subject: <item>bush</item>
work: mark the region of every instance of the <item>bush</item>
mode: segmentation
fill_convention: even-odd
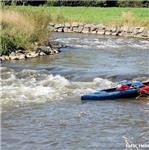
[[[11,52],[16,50],[17,46],[17,44],[14,37],[10,36],[7,34],[1,34],[1,42],[0,51],[0,55],[7,55]]]
[[[48,35],[48,30],[47,26],[50,20],[50,15],[48,14],[43,10],[37,11],[33,9],[22,9],[20,10],[16,7],[9,7],[8,9],[4,8],[0,13],[1,17],[2,15],[1,24],[2,29],[1,40],[1,46],[0,53],[3,54],[7,54],[13,51],[19,47],[23,47],[25,49],[30,50],[34,47],[35,43],[43,43],[47,37]]]

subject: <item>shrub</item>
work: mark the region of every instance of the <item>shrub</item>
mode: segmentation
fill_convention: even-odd
[[[1,17],[2,15],[1,24],[2,29],[1,40],[1,50],[0,48],[1,54],[7,54],[12,51],[13,51],[19,47],[22,47],[26,49],[30,50],[34,47],[35,43],[42,43],[46,38],[48,34],[48,31],[47,26],[50,20],[50,15],[48,14],[43,10],[39,11],[35,11],[32,9],[24,9],[20,10],[16,7],[11,7],[7,9],[5,8],[1,11],[0,12]],[[11,47],[12,45],[12,49]]]

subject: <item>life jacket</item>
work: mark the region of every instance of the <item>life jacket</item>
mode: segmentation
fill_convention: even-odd
[[[120,91],[121,91],[129,89],[129,86],[127,85],[121,85],[121,87],[119,87],[115,90]]]
[[[149,94],[149,85],[145,86],[141,88],[140,88],[138,92],[141,94]]]

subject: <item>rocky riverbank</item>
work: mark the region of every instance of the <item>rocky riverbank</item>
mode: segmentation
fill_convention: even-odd
[[[52,55],[56,54],[60,52],[60,48],[64,47],[65,46],[55,42],[52,42],[47,45],[49,46],[36,46],[32,51],[28,51],[22,48],[18,48],[15,52],[12,52],[8,55],[4,55],[0,56],[0,60],[2,61],[7,60],[19,60],[33,58],[38,57],[36,56]]]
[[[149,39],[149,30],[143,27],[137,27],[119,26],[106,26],[102,24],[89,24],[77,23],[73,22],[75,23],[67,23],[61,24],[49,23],[49,27],[50,31],[59,32],[69,32],[80,33],[84,33],[88,34],[89,33],[93,34],[106,35],[120,36],[131,37],[144,38]]]

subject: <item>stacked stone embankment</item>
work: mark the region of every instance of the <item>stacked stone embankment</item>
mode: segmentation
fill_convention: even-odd
[[[27,51],[24,49],[19,49],[15,51],[10,53],[11,54],[5,55],[0,56],[0,60],[2,61],[7,60],[20,60],[25,59],[34,58],[38,56],[52,55],[56,54],[60,52],[60,48],[64,47],[64,46],[58,43],[49,43],[49,46],[37,46],[31,51]]]
[[[141,27],[137,27],[119,26],[106,26],[102,24],[89,24],[77,23],[73,22],[75,23],[65,23],[61,24],[49,23],[49,27],[50,31],[57,32],[66,32],[79,33],[83,33],[90,34],[88,33],[94,34],[105,35],[122,36],[130,37],[145,38],[149,39],[149,30],[147,28]]]

